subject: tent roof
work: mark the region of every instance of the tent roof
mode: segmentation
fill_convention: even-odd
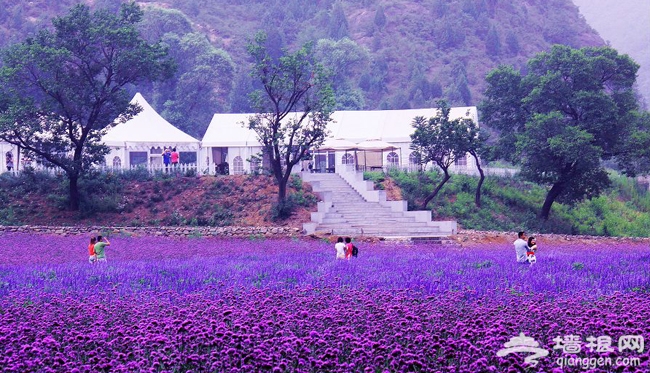
[[[254,131],[243,126],[248,123],[250,117],[255,114],[244,114],[236,113],[234,114],[215,114],[203,138],[202,143],[202,147],[215,147],[260,146]]]
[[[413,132],[412,121],[417,116],[423,116],[427,118],[435,116],[439,111],[435,108],[428,108],[424,109],[392,110],[362,111],[337,111],[332,114],[333,121],[328,124],[331,139],[340,139],[355,143],[363,142],[369,139],[377,139],[388,143],[411,142],[410,136]],[[251,130],[242,127],[242,123],[247,123],[249,117],[255,115],[253,112],[246,114],[215,114],[203,139],[203,147],[213,147],[260,146],[255,133]],[[455,107],[450,110],[450,119],[463,118],[468,118],[478,123],[477,107]],[[325,149],[325,143],[320,149]]]
[[[158,144],[163,144],[172,146],[178,144],[199,143],[199,141],[172,125],[157,113],[144,98],[140,93],[136,93],[131,102],[139,104],[143,110],[125,123],[121,123],[110,129],[102,139],[105,144],[111,146],[117,146],[124,145],[125,142],[134,142]]]

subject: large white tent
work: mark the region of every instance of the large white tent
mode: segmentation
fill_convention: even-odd
[[[136,93],[130,103],[137,103],[143,110],[132,118],[111,128],[102,138],[102,142],[110,147],[111,151],[106,157],[106,164],[118,168],[128,168],[134,166],[162,166],[162,159],[161,155],[165,147],[175,147],[181,155],[180,162],[187,160],[193,163],[200,161],[198,154],[201,142],[172,125],[156,112],[140,93]]]
[[[413,132],[412,122],[415,117],[421,116],[428,118],[438,115],[438,109],[434,108],[420,109],[367,111],[337,111],[332,114],[333,121],[328,125],[329,134],[322,151],[316,151],[314,162],[315,169],[321,171],[334,169],[338,166],[354,162],[355,153],[352,146],[348,149],[339,148],[335,149],[327,145],[336,140],[357,144],[372,140],[390,144],[391,148],[386,147],[379,151],[378,158],[373,164],[378,162],[383,167],[415,168],[417,158],[410,148],[411,141],[410,136]],[[206,152],[205,155],[211,165],[217,165],[226,161],[230,166],[230,173],[244,173],[258,166],[247,161],[261,152],[261,147],[254,132],[243,126],[253,114],[215,114],[202,141],[202,145]],[[450,119],[466,118],[478,123],[477,107],[455,107],[450,109]],[[476,166],[469,156],[458,161],[454,168],[475,168]],[[369,164],[370,157],[365,163]]]

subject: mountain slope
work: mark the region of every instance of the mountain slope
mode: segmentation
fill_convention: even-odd
[[[169,120],[191,134],[201,137],[212,112],[223,111],[244,112],[250,110],[246,97],[253,85],[248,74],[248,58],[245,47],[248,39],[259,29],[268,32],[270,48],[277,51],[285,47],[291,48],[309,41],[324,41],[344,58],[333,62],[337,71],[335,89],[341,109],[393,109],[431,107],[438,98],[446,98],[454,105],[477,105],[485,85],[484,78],[487,72],[500,64],[511,64],[521,69],[529,58],[558,42],[576,47],[603,45],[603,40],[586,23],[571,0],[353,0],[323,0],[315,2],[300,0],[233,0],[216,2],[196,0],[144,0],[139,2],[155,20],[146,26],[148,35],[162,35],[171,41],[180,64],[187,65],[188,51],[177,52],[176,45],[188,45],[183,36],[192,31],[205,35],[214,48],[231,58],[234,67],[212,91],[217,97],[203,102],[192,112],[183,112],[188,93],[179,90],[179,86],[192,87],[178,75],[175,81],[164,85],[133,87],[151,98],[152,105]],[[21,40],[36,29],[48,25],[52,16],[64,14],[75,1],[61,0],[56,2],[7,0],[0,12],[0,46]],[[116,9],[120,0],[86,0],[94,5]],[[187,74],[192,79],[201,79],[201,74]],[[186,19],[191,30],[179,26]],[[357,57],[353,62],[348,58],[353,54]]]

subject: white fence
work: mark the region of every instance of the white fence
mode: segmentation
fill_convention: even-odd
[[[206,174],[208,170],[200,170],[197,164],[193,163],[191,164],[179,163],[181,164],[167,166],[163,165],[153,165],[153,164],[133,166],[126,168],[103,165],[93,167],[92,170],[102,172],[120,173],[125,172],[145,171],[152,175],[169,173],[170,174],[186,175],[189,176]],[[18,170],[14,169],[5,173],[17,175],[28,170],[31,171],[47,173],[53,175],[65,174],[65,171],[57,167],[46,167],[40,164],[35,164],[37,165],[22,167]]]

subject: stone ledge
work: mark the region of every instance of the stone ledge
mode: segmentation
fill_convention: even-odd
[[[225,227],[171,227],[167,226],[149,227],[130,227],[108,226],[32,226],[28,225],[20,226],[0,226],[0,234],[5,233],[19,233],[42,234],[68,236],[85,235],[96,235],[101,233],[115,235],[139,236],[141,235],[171,237],[185,238],[198,237],[232,237],[247,238],[253,236],[261,236],[266,238],[302,236],[302,230],[298,228],[286,227],[235,227],[231,226]]]

